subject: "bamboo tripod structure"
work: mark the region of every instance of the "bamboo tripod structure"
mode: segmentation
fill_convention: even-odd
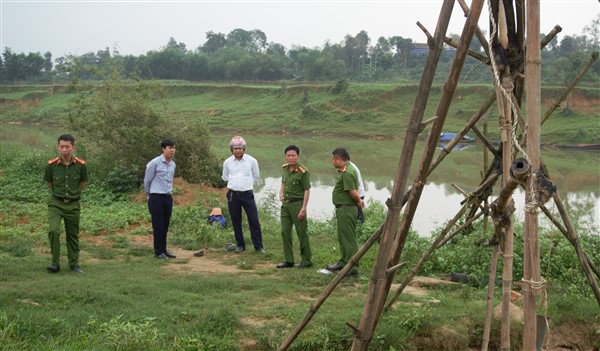
[[[515,0],[515,9],[510,0],[490,0],[490,32],[494,33],[489,44],[476,24],[484,6],[484,0],[474,0],[470,10],[462,0],[458,0],[467,17],[459,44],[445,37],[454,1],[444,0],[442,6],[434,37],[418,22],[428,38],[429,52],[406,133],[391,198],[386,202],[388,209],[386,219],[324,291],[278,350],[286,350],[305,327],[345,275],[381,236],[381,241],[359,327],[347,322],[354,334],[353,350],[367,350],[382,312],[389,308],[416,274],[429,255],[482,216],[493,210],[494,236],[499,245],[493,245],[482,351],[488,348],[494,282],[497,263],[501,251],[503,258],[502,316],[501,325],[501,350],[510,350],[510,323],[509,308],[512,283],[512,258],[513,232],[511,218],[514,207],[511,193],[519,186],[525,186],[527,203],[524,268],[525,314],[523,350],[535,350],[536,322],[535,309],[536,297],[545,294],[545,284],[541,276],[539,262],[537,206],[542,210],[574,246],[591,287],[600,307],[600,291],[592,272],[599,278],[598,270],[584,253],[561,199],[555,191],[544,199],[540,195],[540,180],[545,175],[540,154],[540,128],[562,101],[557,103],[540,119],[540,48],[546,45],[561,29],[557,26],[540,42],[539,37],[539,0],[527,1],[527,43],[530,50],[525,50],[525,0]],[[401,267],[400,258],[423,189],[428,177],[469,130],[474,131],[494,157],[477,189],[467,196],[463,206],[437,237],[386,304],[386,300],[396,271]],[[467,54],[492,65],[496,90],[433,162],[433,157]],[[445,42],[457,48],[454,61],[437,108],[436,116],[427,121],[422,122],[434,74]],[[497,101],[502,145],[496,150],[475,125],[490,108]],[[404,193],[418,136],[428,123],[433,123],[413,187]],[[493,56],[500,50],[520,54],[520,60],[504,62],[498,68]],[[475,34],[485,49],[487,57],[470,52],[468,48]],[[500,176],[502,180],[501,194],[495,202],[488,206],[487,199]],[[564,226],[542,204],[552,197],[559,210]],[[561,97],[565,98],[597,58],[598,54],[594,53],[591,60]],[[519,107],[524,89],[527,95],[527,119],[522,116]],[[518,142],[514,136],[517,122],[527,138]],[[458,229],[451,230],[466,212],[468,217]],[[518,152],[524,153],[526,158],[514,159]],[[524,69],[527,73],[524,84],[522,79]],[[400,221],[400,213],[405,204],[404,213]],[[520,148],[527,144],[527,153]]]

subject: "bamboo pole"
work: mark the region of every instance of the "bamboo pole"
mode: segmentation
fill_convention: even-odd
[[[504,236],[503,275],[502,294],[502,298],[501,339],[501,351],[510,351],[510,296],[513,273],[512,269],[514,249],[513,248],[513,238],[514,230],[511,222],[505,229]],[[512,137],[511,132],[512,128],[510,119],[511,113],[509,101],[500,91],[501,87],[509,94],[512,89],[509,76],[505,73],[502,85],[496,87],[498,106],[499,104],[499,125],[501,137],[502,150],[503,186],[507,184],[511,165],[512,153]],[[508,199],[512,204],[512,196]]]
[[[461,43],[455,55],[452,68],[447,81],[443,88],[436,115],[438,119],[433,123],[427,143],[419,168],[418,174],[405,209],[392,251],[393,256],[388,264],[393,265],[398,262],[409,230],[410,225],[427,178],[427,174],[445,121],[466,56],[467,50],[483,6],[483,1],[478,0],[474,2],[473,8],[470,12],[461,37]],[[389,276],[386,280],[379,281],[375,284],[369,305],[365,306],[361,328],[362,333],[368,333],[365,337],[355,338],[352,350],[366,350],[377,322],[382,312],[385,296],[389,290],[393,276]],[[371,317],[364,318],[364,313],[369,313]]]
[[[524,272],[523,279],[524,323],[523,350],[536,350],[536,297],[545,293],[545,281],[541,278],[539,240],[538,242],[539,230],[536,197],[536,176],[531,176],[526,189],[526,203],[525,221],[526,231],[524,241]],[[526,55],[525,70],[527,74],[525,78],[526,106],[528,127],[527,132],[527,153],[534,175],[540,171],[540,124],[541,88],[541,59],[539,34],[540,30],[540,0],[529,0],[527,4],[527,50]]]
[[[366,350],[371,339],[382,311],[387,293],[394,275],[385,276],[377,271],[396,264],[400,260],[396,255],[399,246],[397,242],[406,240],[408,230],[405,224],[405,230],[394,237],[390,235],[391,239],[384,248],[383,241],[372,275],[372,280],[364,307],[359,329],[362,334],[355,336],[352,351]],[[433,153],[431,149],[435,150],[441,128],[447,115],[448,106],[450,102],[468,50],[468,43],[472,37],[473,29],[479,17],[483,3],[481,0],[476,0],[475,5],[475,10],[470,13],[462,37],[465,41],[457,51],[452,69],[449,75],[448,82],[444,87],[440,103],[439,113],[434,114],[439,117],[434,121],[428,141],[428,161],[420,164],[420,173],[425,174],[429,167]],[[443,41],[452,9],[455,1],[444,1],[442,7],[442,13],[439,18],[434,42],[438,49],[435,54],[428,57],[428,61],[434,59],[433,69],[436,65],[443,45]],[[389,221],[385,220],[395,232],[398,221],[399,213]],[[413,187],[407,206],[411,206],[411,200],[416,192]],[[399,197],[401,190],[394,185],[394,194]],[[410,160],[401,164],[400,167],[408,168]],[[425,69],[424,76],[436,73]],[[405,223],[406,214],[402,219],[402,223]],[[413,213],[407,216],[412,220]],[[417,203],[420,196],[416,195]],[[403,184],[406,187],[406,177]],[[394,254],[392,260],[390,258],[392,253]],[[414,151],[410,151],[411,156]]]
[[[488,149],[484,148],[483,151],[483,169],[487,168],[489,164],[489,160]],[[485,139],[486,141],[488,136],[488,131],[487,116],[486,118],[483,125],[483,135]],[[488,229],[488,223],[489,215],[485,213],[483,225],[483,229],[484,233],[487,233]],[[486,206],[487,208],[488,202],[488,198],[486,197],[484,201],[484,206]]]
[[[512,199],[511,197],[515,189],[526,180],[531,170],[531,166],[527,160],[523,158],[519,158],[514,160],[510,168],[508,177],[506,175],[503,182],[504,184],[500,190],[499,195],[495,202],[497,211],[499,213],[503,213],[508,207],[512,205]]]
[[[484,329],[482,339],[482,344],[481,351],[487,351],[490,338],[491,324],[492,320],[493,308],[493,302],[495,283],[495,279],[500,251],[498,245],[494,245],[490,262],[490,271],[488,281],[488,290],[486,298],[486,315],[484,325]]]
[[[303,319],[281,345],[278,349],[278,351],[285,351],[302,331],[316,313],[321,306],[331,294],[337,285],[342,281],[346,274],[354,264],[360,260],[360,259],[379,238],[382,232],[382,226],[380,226],[370,237],[356,254],[352,257],[350,261],[341,272],[339,272],[333,280],[329,284],[313,304]]]
[[[487,64],[491,64],[490,63],[489,57],[491,57],[485,36],[481,29],[480,29],[478,25],[475,30],[475,34],[477,37],[488,58],[487,60]],[[464,13],[465,17],[469,16],[468,15],[470,10],[468,6],[464,0],[458,0],[458,2],[462,9]]]

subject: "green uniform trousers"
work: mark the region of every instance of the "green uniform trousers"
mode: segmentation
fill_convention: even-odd
[[[297,201],[290,203],[284,203],[281,208],[281,232],[283,245],[284,261],[287,262],[294,263],[292,228],[294,225],[299,240],[302,263],[307,264],[311,264],[312,255],[308,233],[308,220],[305,216],[304,220],[299,221],[297,216],[302,207],[303,201]]]
[[[343,206],[336,208],[336,212],[338,240],[340,245],[341,257],[338,262],[340,265],[346,265],[358,250],[358,246],[356,234],[356,230],[358,210],[357,206]],[[354,267],[358,267],[357,263]]]
[[[79,233],[80,211],[80,204],[78,200],[67,204],[58,199],[52,197],[48,206],[48,216],[49,230],[48,235],[52,257],[52,265],[59,265],[60,261],[60,230],[61,220],[64,220],[66,235],[66,242],[69,266],[72,267],[79,265]]]

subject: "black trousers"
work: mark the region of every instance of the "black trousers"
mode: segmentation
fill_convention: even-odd
[[[234,232],[235,239],[238,247],[242,247],[245,248],[245,242],[242,227],[242,207],[246,214],[251,234],[251,239],[255,249],[258,250],[263,249],[261,228],[258,216],[257,207],[255,201],[253,191],[237,191],[229,190],[227,193],[228,207]]]
[[[150,215],[151,213],[154,240],[154,251],[157,256],[167,252],[166,245],[167,237],[173,205],[173,200],[171,195],[167,194],[149,194],[148,205]]]

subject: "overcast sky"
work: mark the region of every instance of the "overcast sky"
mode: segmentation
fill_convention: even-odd
[[[353,36],[363,29],[367,32],[373,44],[380,37],[400,36],[413,39],[413,42],[425,42],[425,36],[415,24],[419,20],[433,35],[443,0],[343,1],[176,1],[128,1],[122,0],[104,1],[82,0],[78,1],[24,0],[0,0],[1,18],[1,48],[9,47],[15,53],[43,52],[50,51],[55,58],[69,54],[79,55],[108,48],[117,50],[122,54],[140,55],[152,50],[161,50],[172,36],[176,41],[185,43],[188,49],[195,49],[204,43],[208,31],[226,34],[237,27],[247,30],[259,29],[265,33],[268,41],[282,44],[289,49],[293,46],[321,47],[325,42],[340,43],[348,33]],[[564,28],[559,39],[566,35],[580,35],[584,26],[589,25],[600,12],[599,0],[541,0],[541,32],[547,33],[557,24]],[[458,3],[454,7],[454,11],[448,34],[461,34],[465,19]],[[480,22],[482,29],[487,30],[487,1]]]

